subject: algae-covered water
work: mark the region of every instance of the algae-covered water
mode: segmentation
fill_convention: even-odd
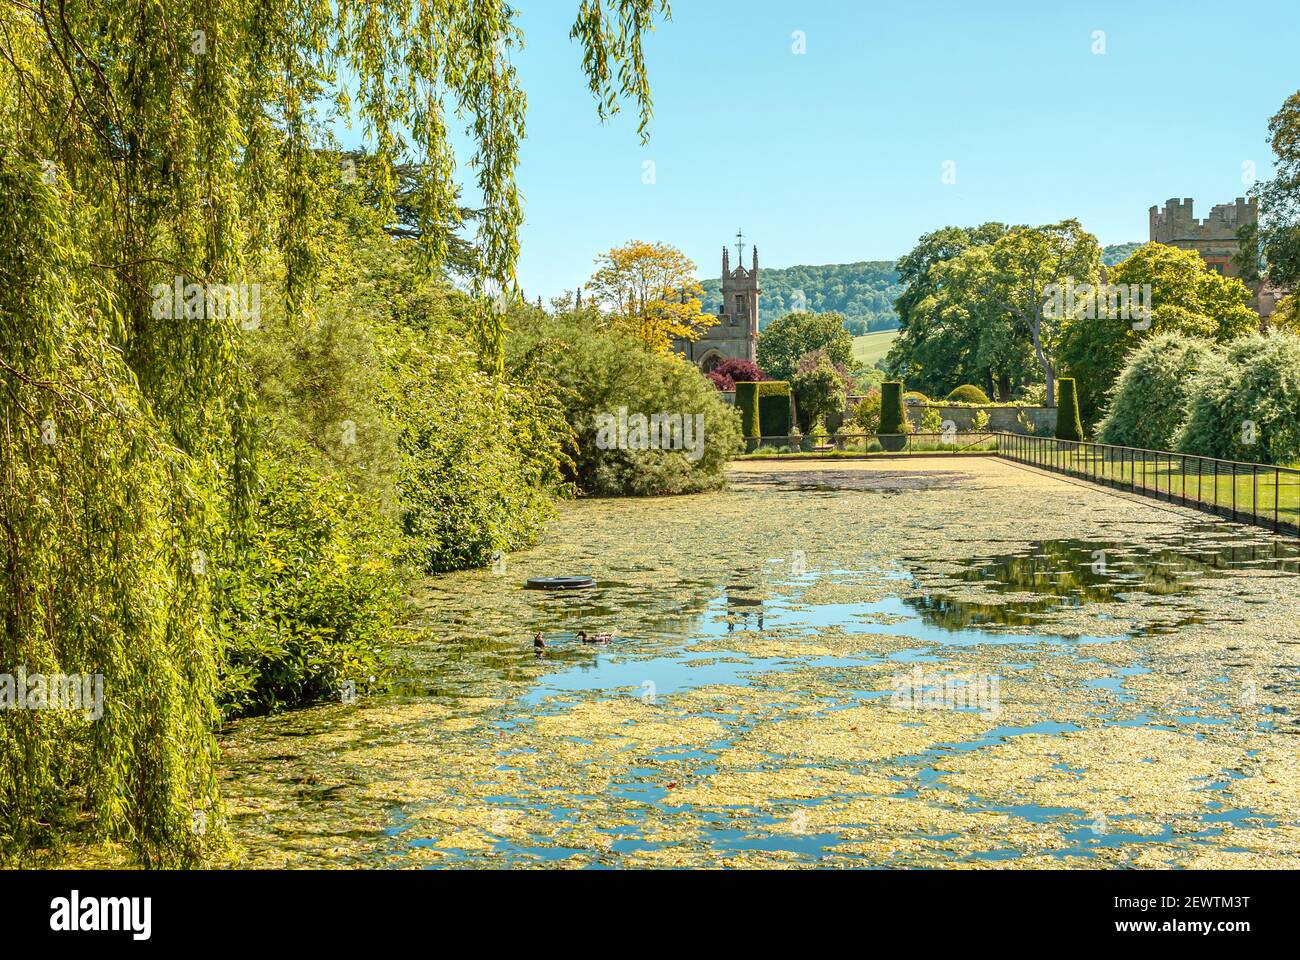
[[[1036,473],[992,459],[743,465],[726,493],[660,500],[596,500],[565,505],[537,548],[509,557],[503,569],[437,577],[420,586],[412,642],[394,654],[402,680],[390,695],[236,724],[225,738],[227,818],[244,866],[437,867],[907,866],[912,867],[1300,866],[1298,550],[1258,531]],[[555,595],[521,589],[527,577],[592,574],[596,589]],[[618,631],[609,647],[583,646],[575,631]],[[541,630],[549,646],[536,657],[531,636]]]

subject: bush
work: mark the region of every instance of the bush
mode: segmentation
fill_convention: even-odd
[[[790,405],[791,388],[789,383],[777,381],[747,382],[736,383],[736,407],[740,413],[742,433],[746,440],[761,437],[784,437],[789,435],[791,426]]]
[[[343,481],[312,472],[284,459],[265,463],[265,484],[259,501],[256,531],[238,566],[222,572],[219,624],[226,656],[221,681],[223,706],[228,716],[268,712],[340,696],[344,683],[350,681],[358,694],[383,680],[382,644],[392,639],[392,629],[401,608],[402,583],[397,562],[398,536],[373,499],[356,494]]]
[[[932,402],[930,398],[922,392],[916,391],[907,391],[904,396],[904,400],[909,403],[928,404]]]
[[[1207,340],[1165,332],[1146,340],[1130,354],[1118,378],[1106,412],[1099,426],[1098,439],[1103,443],[1149,449],[1172,450],[1178,432],[1187,417],[1192,385],[1199,371],[1219,355],[1219,348]]]
[[[966,384],[955,388],[946,398],[950,401],[961,403],[988,404],[989,399],[982,389],[977,386]]]
[[[583,312],[550,317],[540,313],[517,321],[510,351],[531,360],[548,381],[562,384],[562,414],[573,429],[574,443],[570,475],[579,490],[596,495],[670,495],[716,489],[725,485],[724,464],[741,446],[741,417],[696,368],[677,355],[653,353],[624,332],[596,329],[598,318]],[[602,441],[602,427],[617,421],[621,413],[627,416],[665,414],[687,418],[704,417],[699,459],[689,459],[688,451],[613,444]],[[737,406],[743,413],[744,391],[737,384]]]
[[[709,378],[719,390],[732,390],[738,382],[761,382],[769,379],[754,361],[737,358],[730,358],[723,361],[708,374]]]
[[[883,435],[900,434],[905,432],[905,418],[902,399],[903,395],[903,384],[895,381],[882,383],[881,400],[881,411],[879,421],[879,433]]]
[[[1177,436],[1176,447],[1181,452],[1250,462],[1289,465],[1300,459],[1300,337],[1283,331],[1265,336],[1254,334],[1231,343],[1225,357],[1205,363],[1192,385],[1187,420]]]
[[[854,412],[852,422],[855,432],[866,434],[874,434],[878,432],[881,416],[881,390],[873,389],[861,398]]]
[[[970,428],[972,432],[978,433],[987,431],[990,423],[990,418],[987,412],[983,410],[979,410],[973,415]]]
[[[1056,429],[1056,439],[1079,442],[1084,439],[1079,413],[1075,378],[1061,378],[1057,383],[1058,397],[1058,413]]]

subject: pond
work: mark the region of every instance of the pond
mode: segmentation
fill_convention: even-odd
[[[1300,866],[1297,782],[1297,553],[1292,545],[1244,528],[982,458],[942,458],[923,463],[743,464],[724,493],[660,500],[593,500],[564,505],[539,546],[509,557],[504,569],[438,577],[421,584],[411,642],[395,654],[401,681],[385,696],[238,723],[225,736],[227,817],[244,866],[502,867],[849,866],[921,867]],[[522,589],[528,577],[592,575],[595,589],[549,593]],[[580,643],[576,631],[616,633],[607,647]],[[548,647],[535,656],[531,636],[541,631]]]

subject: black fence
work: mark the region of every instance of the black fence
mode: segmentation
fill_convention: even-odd
[[[998,455],[1014,461],[1198,509],[1234,520],[1300,536],[1300,470],[1261,464],[1237,462],[1185,454],[1008,433],[998,433]]]

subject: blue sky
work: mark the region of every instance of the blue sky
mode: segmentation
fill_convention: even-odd
[[[519,277],[526,296],[547,298],[586,279],[597,253],[633,238],[666,241],[687,251],[705,276],[717,276],[721,246],[742,227],[767,267],[895,259],[930,229],[990,221],[1044,223],[1075,215],[1105,243],[1147,239],[1147,208],[1173,197],[1195,197],[1197,215],[1245,193],[1243,162],[1254,162],[1262,179],[1272,172],[1266,121],[1300,85],[1300,17],[1295,0],[1280,2],[983,2],[839,0],[675,0],[672,19],[649,38],[649,64],[656,105],[650,144],[640,145],[631,114],[601,126],[581,76],[579,48],[567,38],[578,0],[519,0],[526,47],[513,55],[529,100],[528,131],[518,175],[526,204]],[[806,35],[806,53],[793,53],[794,31]],[[943,183],[944,161],[953,162],[956,183]],[[1105,53],[1094,53],[1094,31],[1104,31]],[[654,184],[643,183],[646,161],[654,162]]]

